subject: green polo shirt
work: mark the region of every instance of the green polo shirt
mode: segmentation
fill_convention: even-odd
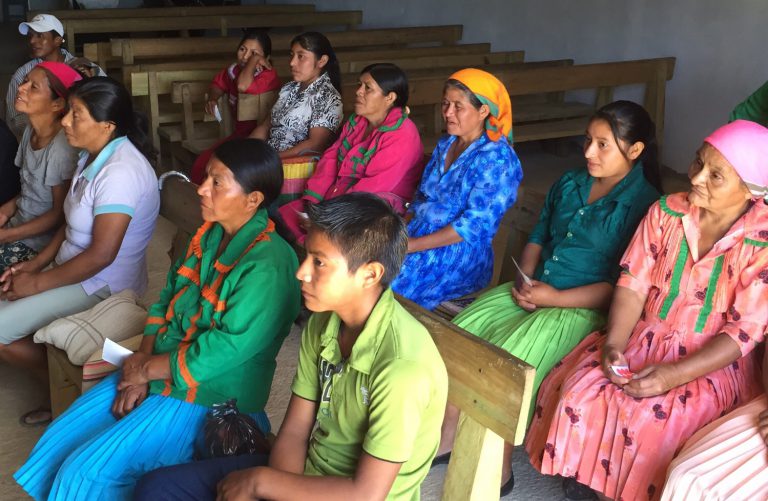
[[[440,430],[447,398],[448,379],[445,367],[438,351],[427,330],[396,301],[390,288],[383,293],[357,340],[347,360],[342,360],[338,339],[340,318],[333,312],[318,313],[312,316],[303,332],[297,372],[292,385],[292,392],[299,397],[319,403],[316,426],[310,439],[305,469],[305,474],[350,477],[355,473],[362,451],[385,461],[403,463],[387,499],[418,500],[420,495],[420,485],[427,474],[440,441]]]
[[[265,209],[261,209],[235,235],[217,259],[216,253],[224,233],[220,224],[204,225],[192,239],[186,256],[172,267],[159,301],[150,308],[144,335],[155,335],[154,354],[169,353],[171,379],[150,382],[150,392],[209,406],[235,397],[240,411],[250,413],[262,411],[268,398],[276,364],[276,356],[298,313],[300,306],[299,282],[295,278],[298,262],[292,248],[272,228]],[[199,262],[199,274],[195,272]]]
[[[752,121],[760,124],[764,126],[768,126],[768,80],[745,100],[734,108],[729,117],[729,122],[741,119]]]

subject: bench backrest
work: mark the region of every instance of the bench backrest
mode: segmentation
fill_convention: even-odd
[[[204,29],[219,30],[222,36],[226,36],[229,29],[258,27],[273,28],[324,26],[342,26],[350,30],[362,22],[362,11],[326,11],[322,12],[307,12],[287,13],[208,16],[111,18],[99,19],[74,19],[67,21],[65,25],[67,50],[75,52],[75,38],[77,34],[110,33],[130,33],[176,31],[183,31],[195,29]]]
[[[442,499],[446,501],[495,499],[500,488],[503,442],[520,443],[525,433],[535,371],[532,367],[499,348],[463,330],[404,298],[398,297],[400,302],[430,333],[445,363],[449,378],[449,401],[462,411],[451,460],[445,480]],[[178,226],[180,235],[173,246],[182,253],[190,236],[194,233],[201,222],[198,196],[195,191],[196,186],[170,177],[161,193],[161,214]]]
[[[194,6],[172,7],[142,8],[116,8],[64,10],[28,11],[27,16],[28,21],[38,14],[50,14],[62,21],[77,19],[104,19],[138,17],[164,17],[213,16],[236,14],[262,14],[312,12],[316,9],[313,4],[257,4],[255,5],[218,6]]]

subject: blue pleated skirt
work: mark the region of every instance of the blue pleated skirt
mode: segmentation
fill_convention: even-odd
[[[50,424],[23,466],[15,473],[14,478],[27,493],[37,500],[91,500],[96,499],[127,500],[132,498],[135,483],[144,474],[157,468],[192,461],[195,441],[202,432],[208,407],[158,395],[149,395],[143,403],[124,418],[117,420],[111,415],[111,407],[116,395],[119,372],[107,378],[81,397],[64,413]],[[253,415],[261,429],[268,432],[270,428],[265,412]]]

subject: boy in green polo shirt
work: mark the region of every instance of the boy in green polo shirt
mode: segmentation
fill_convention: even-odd
[[[309,206],[309,231],[305,242],[307,256],[297,272],[307,308],[314,312],[302,335],[299,362],[286,415],[267,463],[267,457],[245,456],[212,460],[158,470],[145,477],[136,488],[137,499],[205,499],[218,494],[221,499],[315,499],[349,500],[362,498],[416,500],[438,446],[447,393],[447,373],[428,331],[395,300],[389,285],[399,271],[406,251],[408,239],[404,224],[387,203],[372,194],[354,193]]]

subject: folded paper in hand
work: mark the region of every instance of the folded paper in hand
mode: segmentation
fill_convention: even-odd
[[[121,367],[126,359],[134,354],[132,351],[122,346],[107,338],[104,342],[102,359],[118,367]]]

